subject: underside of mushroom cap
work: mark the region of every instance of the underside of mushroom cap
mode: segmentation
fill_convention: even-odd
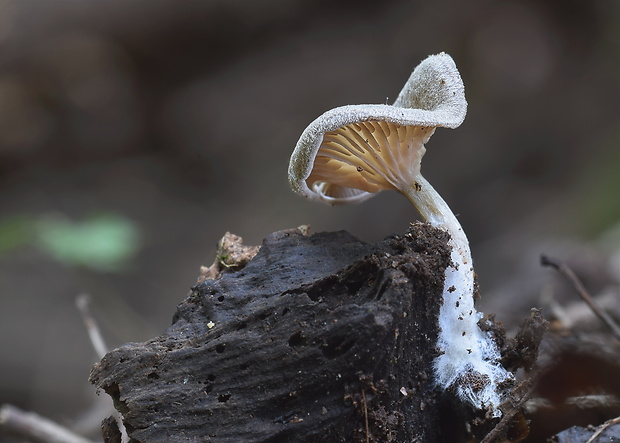
[[[402,186],[413,186],[412,177],[419,173],[420,162],[424,152],[424,145],[437,127],[457,128],[464,119],[467,107],[462,80],[452,58],[444,53],[427,57],[416,67],[393,105],[353,105],[338,107],[326,112],[310,124],[302,134],[292,155],[289,167],[289,179],[293,190],[308,198],[332,204],[359,202],[384,189],[398,189]]]

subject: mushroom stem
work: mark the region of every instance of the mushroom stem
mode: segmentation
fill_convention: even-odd
[[[471,255],[469,247],[469,242],[459,222],[446,202],[422,175],[416,174],[413,186],[403,186],[399,191],[412,203],[423,219],[434,227],[442,229],[448,232],[451,237],[450,242],[452,247],[456,249],[462,258],[462,262],[466,264],[469,263],[469,274],[471,274],[471,289],[473,294],[473,269],[471,266]]]
[[[400,190],[416,208],[426,222],[435,227],[446,231],[451,235],[448,244],[451,248],[451,264],[446,270],[439,319],[439,333],[437,347],[441,354],[435,359],[434,370],[437,384],[446,389],[454,390],[461,399],[480,409],[491,408],[492,416],[502,416],[499,407],[501,400],[498,385],[512,379],[512,374],[505,370],[499,363],[500,354],[493,339],[479,328],[478,323],[482,316],[474,307],[474,274],[468,240],[460,224],[447,204],[429,183],[418,173],[413,185]]]

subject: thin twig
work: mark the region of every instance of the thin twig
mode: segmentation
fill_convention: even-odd
[[[9,404],[5,404],[0,407],[0,426],[8,431],[34,441],[46,443],[92,443],[92,441],[78,435],[66,428],[50,420],[32,412],[25,412],[14,406]]]
[[[528,399],[530,399],[536,387],[534,381],[534,377],[520,384],[517,389],[520,390],[524,387],[528,387],[526,391],[511,409],[505,413],[501,419],[493,429],[482,439],[480,443],[492,443],[504,432],[510,423]]]
[[[365,392],[363,388],[361,390],[362,396],[363,408],[365,424],[366,438],[366,443],[370,442],[369,424],[368,417],[368,413],[366,399]]]
[[[107,353],[107,347],[101,333],[96,321],[90,311],[90,296],[86,294],[81,294],[76,297],[76,306],[80,312],[91,342],[95,351],[101,360]],[[123,423],[121,413],[115,410],[114,411],[113,415],[121,432],[121,441],[125,443],[129,441],[126,429]]]
[[[595,439],[601,434],[608,428],[612,426],[620,423],[620,416],[615,418],[607,421],[600,426],[598,428],[596,432],[590,437],[586,443],[594,443]]]
[[[569,267],[557,259],[548,257],[545,255],[541,255],[541,264],[544,266],[550,266],[554,268],[568,280],[582,299],[586,302],[591,309],[610,329],[616,338],[620,340],[620,327],[615,322],[592,298],[579,279]]]
[[[620,408],[620,398],[614,395],[587,395],[585,396],[581,396],[569,397],[564,400],[564,405],[571,408],[572,410],[585,411],[593,409],[614,411]],[[528,400],[525,404],[526,414],[533,414],[538,412],[541,410],[550,410],[556,407],[547,399],[538,397]]]
[[[81,294],[76,297],[76,305],[80,312],[91,342],[96,353],[101,360],[107,352],[107,348],[104,341],[99,328],[95,320],[90,311],[90,296],[86,294]]]

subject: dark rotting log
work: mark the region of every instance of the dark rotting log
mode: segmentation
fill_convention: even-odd
[[[298,229],[277,232],[266,237],[259,252],[243,269],[201,282],[178,307],[171,326],[160,336],[143,343],[128,343],[109,353],[93,368],[90,381],[113,397],[132,442],[430,442],[463,440],[464,430],[453,417],[445,396],[433,386],[432,363],[436,355],[437,323],[445,267],[450,263],[446,232],[416,223],[403,235],[393,235],[376,244],[365,244],[346,232],[320,233],[305,237]]]

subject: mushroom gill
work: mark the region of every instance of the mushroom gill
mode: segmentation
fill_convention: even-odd
[[[435,128],[409,125],[401,125],[383,121],[364,121],[346,125],[325,133],[315,158],[312,171],[306,182],[309,187],[329,197],[341,197],[346,188],[373,193],[383,190],[393,189],[401,191],[415,187],[416,179],[419,175],[421,159],[425,151],[424,145],[434,133]]]

